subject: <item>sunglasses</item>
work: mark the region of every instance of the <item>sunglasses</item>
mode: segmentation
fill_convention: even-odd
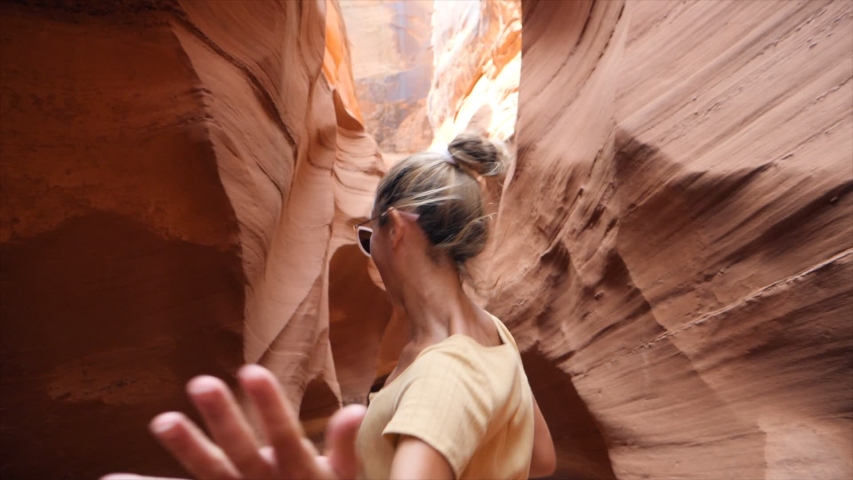
[[[371,256],[371,239],[373,232],[372,228],[365,225],[388,214],[395,207],[389,207],[388,209],[378,215],[353,226],[353,227],[356,232],[356,237],[357,243],[362,253],[369,257]],[[415,221],[419,218],[419,214],[397,210],[404,218],[408,218]]]
[[[381,217],[387,213],[387,211],[379,215],[353,226],[356,232],[356,237],[357,243],[360,249],[366,256],[370,257],[370,249],[371,239],[373,231],[372,228],[364,225],[373,221],[373,220]]]

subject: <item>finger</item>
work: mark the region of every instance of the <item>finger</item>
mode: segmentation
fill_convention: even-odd
[[[329,421],[326,434],[326,455],[333,471],[342,479],[351,479],[356,477],[359,468],[356,448],[356,444],[359,428],[366,413],[366,407],[359,405],[349,405],[336,412]]]
[[[266,369],[257,365],[247,365],[240,370],[238,377],[242,386],[256,407],[270,443],[273,448],[278,461],[279,473],[290,478],[309,478],[315,476],[314,458],[301,441],[304,436],[295,414],[274,376]]]
[[[264,446],[259,449],[259,453],[263,459],[272,465],[276,465],[278,464],[273,448],[270,446]]]
[[[192,476],[203,479],[226,480],[234,480],[239,478],[237,470],[229,461],[222,450],[212,443],[197,426],[182,414],[177,412],[167,412],[155,417],[150,424],[150,429],[162,444],[184,467]]]
[[[307,451],[310,457],[315,458],[319,453],[314,443],[310,439],[306,437],[302,437],[301,440],[303,446]]]
[[[324,455],[319,455],[315,457],[315,462],[319,467],[321,471],[334,472],[329,462],[328,458]],[[334,478],[338,479],[340,478],[336,473]],[[347,480],[345,479],[340,479],[341,480]]]
[[[264,446],[259,449],[260,456],[270,465],[277,466],[278,464],[273,447],[269,446]],[[324,467],[328,467],[327,463],[321,463],[325,461],[325,457],[320,456],[312,442],[306,438],[303,438],[303,444],[310,454],[315,459],[315,463],[319,462]]]
[[[169,477],[163,477],[143,476],[135,474],[125,473],[114,473],[103,476],[99,480],[188,480],[186,479],[175,478]]]
[[[210,376],[195,377],[188,383],[187,390],[190,397],[202,416],[214,440],[225,453],[243,477],[254,479],[267,479],[276,477],[274,464],[266,462],[259,453],[260,445],[254,437],[247,422],[229,389],[221,380]]]

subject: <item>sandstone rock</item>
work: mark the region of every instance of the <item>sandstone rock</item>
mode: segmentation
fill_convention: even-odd
[[[601,440],[588,426],[583,408],[561,412],[597,445],[606,444],[609,456],[590,455],[598,464],[583,463],[578,450],[561,447],[559,478],[602,478],[614,473],[618,478],[849,478],[853,473],[853,379],[850,375],[853,328],[853,108],[852,8],[850,2],[563,2],[525,1],[517,163],[502,195],[494,248],[478,281],[489,288],[487,306],[510,326],[525,354],[537,398],[563,394],[569,407],[572,393],[556,393],[569,379],[597,427]],[[574,432],[556,430],[558,448]],[[544,409],[552,424],[568,421]]]
[[[359,102],[365,117],[364,126],[375,138],[383,152],[410,154],[428,148],[432,139],[432,131],[426,113],[426,100],[433,74],[433,55],[430,46],[431,19],[433,12],[433,0],[363,0],[341,2],[341,12],[347,26],[353,57],[352,65]]]
[[[328,291],[351,280],[368,300],[382,293],[363,272],[366,262],[354,248],[350,225],[368,212],[372,190],[385,167],[374,144],[361,127],[341,24],[324,20],[336,5],[313,2],[64,2],[2,5],[2,101],[0,157],[0,230],[2,321],[3,478],[92,478],[114,469],[171,475],[181,472],[146,433],[147,420],[167,408],[191,411],[181,387],[192,376],[203,372],[229,379],[242,362],[259,362],[275,370],[296,405],[305,397],[303,417],[309,420],[337,407],[360,377],[341,366],[337,375],[330,347]],[[336,322],[360,303],[333,302]],[[343,270],[329,273],[330,262]]]
[[[527,1],[447,3],[434,22],[435,80],[426,108],[439,144],[471,127],[499,139],[513,139],[515,103],[519,105],[515,161],[502,188],[489,187],[497,216],[489,249],[472,266],[472,291],[511,328],[522,349],[529,379],[554,435],[559,457],[558,478],[849,478],[853,472],[851,349],[853,345],[853,58],[850,2]],[[375,376],[390,372],[405,336],[404,320],[389,307],[375,270],[353,243],[351,224],[366,218],[376,180],[399,156],[380,157],[365,124],[341,9],[335,2],[65,2],[1,5],[0,120],[0,280],[4,478],[94,477],[113,469],[175,475],[179,470],[143,431],[149,418],[165,408],[191,411],[180,386],[192,376],[204,372],[229,379],[242,362],[259,362],[275,370],[313,437],[319,438],[325,417],[342,403],[362,401]],[[523,7],[523,47],[518,47],[519,8]]]
[[[336,375],[340,384],[339,401],[363,403],[375,376],[380,338],[391,315],[391,308],[374,266],[355,244],[353,224],[367,219],[372,207],[373,196],[378,180],[385,173],[385,165],[375,142],[358,120],[347,113],[359,109],[354,87],[344,95],[338,95],[343,89],[338,85],[334,96],[337,119],[336,159],[333,174],[336,179],[334,193],[336,211],[326,260],[329,278],[327,287],[328,297],[331,347]],[[336,44],[331,39],[338,38],[346,59],[340,64],[346,71],[347,85],[352,85],[351,61],[346,44],[346,35],[339,6],[328,1],[327,19],[327,46]],[[349,98],[351,103],[345,104],[341,98]],[[339,26],[338,31],[330,31],[333,25]],[[302,404],[310,404],[310,398],[305,398]],[[334,51],[327,48],[327,57]]]
[[[458,134],[465,131],[476,131],[501,141],[509,139],[514,133],[518,103],[518,90],[521,61],[521,5],[519,0],[491,1],[464,0],[437,4],[433,15],[431,44],[434,56],[434,75],[428,99],[427,113],[434,132],[433,147],[445,146]]]

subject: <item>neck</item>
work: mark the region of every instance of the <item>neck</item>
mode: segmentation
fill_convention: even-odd
[[[455,267],[444,262],[438,265],[428,259],[415,266],[402,289],[402,307],[408,322],[410,343],[433,343],[465,330],[465,326],[475,317],[475,307],[463,290],[461,280]]]

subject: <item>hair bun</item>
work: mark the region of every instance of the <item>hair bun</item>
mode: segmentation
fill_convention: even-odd
[[[496,144],[480,135],[464,133],[459,135],[449,144],[448,149],[454,160],[460,165],[484,177],[503,175],[508,155],[505,146]]]

